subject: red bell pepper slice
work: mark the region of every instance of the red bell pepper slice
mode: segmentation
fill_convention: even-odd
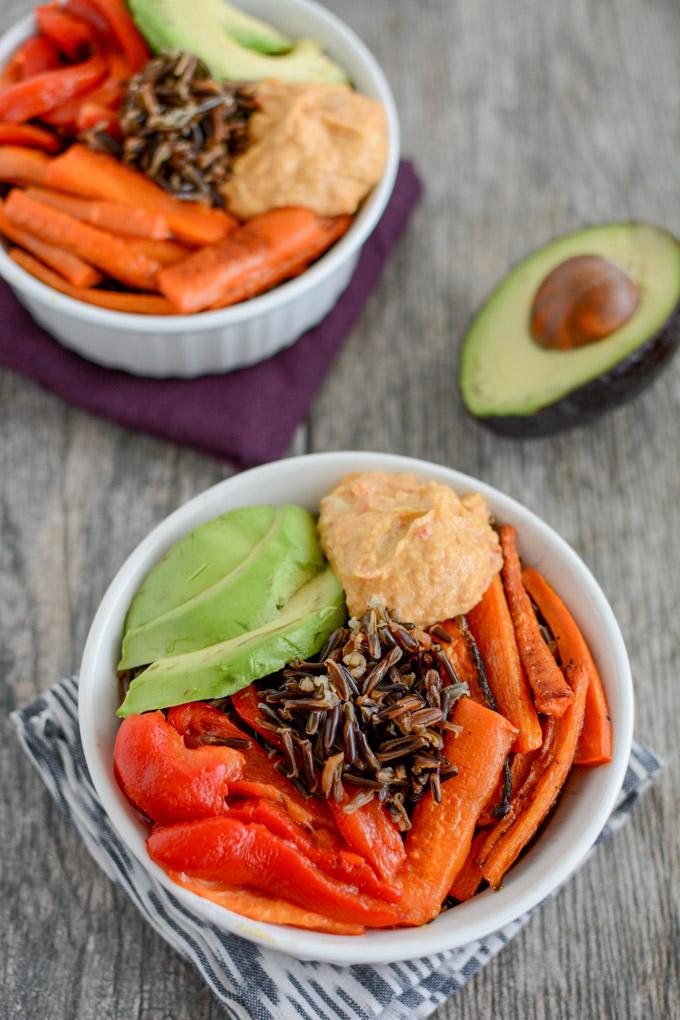
[[[251,684],[231,696],[231,704],[240,718],[250,726],[255,732],[260,734],[269,743],[279,749],[284,748],[281,739],[271,730],[267,729],[263,722],[263,718],[258,706],[260,699],[259,693],[255,685]]]
[[[246,886],[281,898],[339,921],[381,928],[397,924],[397,908],[359,892],[355,886],[339,882],[327,876],[296,848],[256,823],[244,823],[227,815],[164,827],[155,827],[147,841],[147,848],[152,859],[162,866],[200,878],[215,881],[224,881],[236,886]]]
[[[118,783],[132,804],[154,821],[166,824],[178,821],[202,818],[227,812],[226,798],[230,782],[242,775],[243,757],[238,751],[226,747],[206,746],[194,749],[187,748],[182,738],[175,728],[167,723],[161,711],[126,717],[119,728],[114,745],[114,770]]]
[[[49,131],[31,124],[12,124],[2,122],[0,126],[0,145],[17,145],[40,149],[46,152],[56,152],[62,147],[58,138]]]
[[[0,120],[13,123],[20,123],[42,115],[55,107],[89,91],[103,79],[107,69],[105,63],[100,57],[96,56],[82,63],[42,73],[13,85],[0,94]]]
[[[343,806],[351,799],[346,795],[339,804],[329,799],[328,804],[340,832],[349,846],[369,862],[383,879],[392,879],[404,864],[406,856],[403,840],[397,828],[389,817],[383,805],[377,800],[371,801],[350,814],[343,812]]]
[[[251,739],[251,747],[244,751],[243,776],[236,789],[230,791],[242,797],[253,798],[266,798],[284,803],[289,814],[297,821],[309,827],[326,829],[332,827],[332,819],[324,802],[312,797],[306,799],[291,782],[276,769],[277,758],[271,758],[265,750],[231,721],[225,713],[203,702],[194,702],[172,708],[168,711],[168,720],[184,737],[187,747],[199,746],[203,735],[228,738]]]
[[[53,70],[61,66],[59,54],[53,43],[42,35],[34,35],[24,42],[20,48],[16,51],[4,73],[16,81],[25,80],[47,71]]]
[[[332,848],[322,846],[299,825],[295,823],[281,805],[265,800],[245,801],[240,807],[230,809],[229,816],[247,822],[254,822],[264,825],[269,831],[293,844],[310,860],[328,875],[340,881],[355,885],[363,892],[392,903],[399,901],[403,892],[396,886],[378,878],[372,868],[362,857],[340,847]]]
[[[86,58],[93,51],[95,41],[94,34],[90,26],[82,20],[63,10],[59,4],[51,4],[44,6],[38,6],[34,12],[39,30],[70,62],[77,62]]]
[[[144,39],[136,27],[123,0],[67,0],[66,11],[89,24],[100,37],[105,40],[112,37],[125,55],[131,74],[135,73],[143,67],[150,58],[150,52]]]

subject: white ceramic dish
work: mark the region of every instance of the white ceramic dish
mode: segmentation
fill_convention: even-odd
[[[173,892],[198,917],[261,944],[296,956],[345,964],[390,962],[452,949],[489,934],[524,913],[559,886],[580,863],[602,829],[614,805],[624,777],[632,740],[634,705],[630,669],[621,633],[603,592],[581,559],[551,528],[519,503],[470,476],[424,461],[377,453],[343,452],[311,455],[277,462],[238,475],[203,492],[169,516],[129,555],[103,598],[88,637],[81,668],[79,703],[80,726],[86,761],[99,796],[120,837],[154,877]],[[487,891],[445,913],[423,928],[371,932],[359,937],[336,936],[250,921],[176,886],[148,857],[145,847],[146,828],[118,788],[113,775],[112,752],[117,726],[118,689],[115,674],[125,616],[132,598],[147,573],[175,541],[200,524],[234,507],[256,504],[294,502],[316,511],[321,497],[346,473],[357,470],[406,471],[453,486],[458,492],[481,491],[497,519],[517,526],[522,557],[542,571],[571,608],[591,647],[600,670],[610,706],[614,741],[613,762],[597,769],[575,769],[544,833],[522,860],[510,871],[500,892]]]
[[[79,302],[44,285],[14,263],[0,244],[0,273],[35,319],[59,341],[92,361],[142,375],[192,377],[231,370],[261,361],[286,347],[326,315],[348,283],[360,255],[361,248],[378,223],[393,190],[399,159],[399,126],[391,89],[374,57],[350,28],[314,0],[240,0],[239,7],[271,22],[294,37],[310,37],[321,43],[333,58],[346,68],[358,90],[381,101],[387,111],[389,139],[388,163],[383,177],[366,201],[347,234],[305,273],[261,296],[226,309],[190,315],[150,316],[110,311]],[[0,39],[0,68],[5,65],[13,52],[36,28],[32,15],[21,20]]]

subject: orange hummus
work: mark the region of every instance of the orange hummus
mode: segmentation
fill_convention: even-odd
[[[248,148],[234,162],[231,176],[222,190],[230,211],[243,220],[275,208],[297,206],[308,208],[323,216],[354,214],[360,203],[383,174],[387,156],[387,120],[382,104],[343,85],[267,81],[257,84],[257,96],[261,108],[250,117]]]
[[[381,600],[402,619],[423,626],[465,613],[478,603],[503,562],[497,536],[490,525],[488,508],[482,496],[473,493],[459,498],[450,487],[434,482],[419,482],[414,475],[372,472],[349,474],[321,502],[319,529],[323,549],[344,589],[350,614],[360,616],[374,597]]]

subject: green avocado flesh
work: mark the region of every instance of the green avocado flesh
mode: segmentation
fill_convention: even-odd
[[[221,80],[260,80],[271,78],[287,81],[311,81],[331,83],[347,83],[347,74],[325,54],[319,44],[309,39],[291,41],[266,23],[250,17],[237,10],[223,0],[129,0],[129,6],[138,27],[152,48],[158,52],[181,49],[196,55],[205,63],[214,77]]]
[[[233,694],[255,680],[277,671],[294,659],[305,659],[319,651],[332,632],[344,623],[346,616],[343,590],[331,569],[327,568],[294,594],[282,612],[273,620],[251,632],[191,653],[159,659],[132,681],[124,702],[116,714],[123,716],[194,701],[225,697]]]
[[[233,510],[201,526],[173,546],[163,560],[152,569],[134,600],[128,614],[119,669],[124,670],[153,662],[158,659],[187,653],[230,639],[259,627],[275,618],[293,594],[323,569],[324,563],[313,516],[301,507],[286,505],[279,507],[264,506]]]
[[[506,276],[477,313],[464,338],[460,366],[460,385],[466,408],[478,418],[533,414],[607,372],[642,346],[660,330],[680,301],[680,246],[671,234],[646,224],[622,223],[584,229],[559,238],[528,256]],[[608,337],[572,350],[547,350],[533,341],[528,324],[535,293],[548,274],[565,260],[581,255],[598,255],[620,266],[640,288],[640,303],[631,317]]]

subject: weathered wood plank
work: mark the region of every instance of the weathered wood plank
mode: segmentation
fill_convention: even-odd
[[[680,494],[677,429],[680,401],[677,363],[642,398],[586,431],[531,443],[513,443],[486,434],[464,416],[455,385],[456,346],[470,312],[511,262],[558,231],[606,218],[646,217],[680,232],[678,194],[680,9],[671,0],[553,3],[530,0],[434,0],[417,5],[405,0],[329,0],[329,6],[357,28],[385,66],[400,105],[405,152],[415,156],[428,187],[422,205],[360,323],[321,392],[294,449],[382,448],[432,458],[485,478],[533,507],[575,545],[601,581],[623,626],[638,686],[638,735],[666,755],[670,766],[662,783],[637,807],[634,822],[596,856],[495,961],[437,1014],[443,1018],[665,1018],[680,1014],[680,840],[680,763],[677,753],[680,548],[676,540]],[[58,674],[76,669],[91,616],[114,571],[147,530],[178,504],[230,472],[221,464],[75,412],[30,384],[6,373],[0,374],[0,589],[3,595],[1,651],[4,708],[26,702]],[[0,805],[4,835],[0,926],[0,1013],[12,1018],[210,1018],[224,1015],[193,973],[138,917],[131,905],[96,869],[20,754],[3,714]],[[25,0],[5,0],[0,20],[5,25],[26,8]]]

